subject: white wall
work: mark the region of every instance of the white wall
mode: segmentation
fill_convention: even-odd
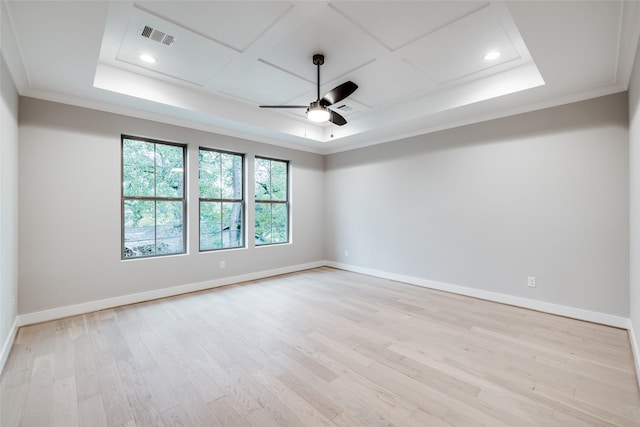
[[[629,314],[629,242],[627,97],[625,93],[463,127],[328,156],[326,163],[326,256],[332,262],[524,298],[627,318]],[[527,288],[527,276],[537,276],[537,288]]]
[[[20,98],[20,200],[19,315],[98,300],[258,272],[323,261],[324,158],[320,155],[282,148],[195,130],[28,98]],[[292,244],[255,248],[251,238],[247,249],[198,254],[197,165],[197,149],[199,145],[246,153],[250,161],[255,154],[291,160],[293,237]],[[120,261],[120,133],[188,143],[190,172],[188,176],[188,240],[189,254],[160,258]],[[226,261],[226,269],[219,269],[220,260]],[[252,194],[253,184],[250,178],[248,195]]]
[[[4,364],[15,332],[13,328],[16,317],[16,306],[18,275],[18,171],[18,94],[10,74],[6,66],[4,56],[0,53],[0,90],[1,94],[0,113],[0,372]]]
[[[640,44],[637,51],[635,63],[632,73],[629,91],[630,142],[630,154],[629,158],[630,170],[630,257],[632,261],[630,265],[630,313],[632,337],[635,353],[636,365],[640,379],[640,258]]]

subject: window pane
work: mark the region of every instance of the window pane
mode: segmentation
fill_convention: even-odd
[[[288,219],[287,217],[288,209],[286,204],[272,204],[272,243],[283,243],[288,241]]]
[[[221,222],[222,224],[221,206],[221,202],[200,202],[200,250],[210,250],[222,248],[222,235]]]
[[[271,185],[270,182],[270,160],[257,158],[255,160],[255,200],[270,200]]]
[[[286,204],[261,202],[256,202],[255,207],[256,211],[255,218],[255,237],[257,245],[265,244],[284,243],[288,242],[288,208]]]
[[[255,239],[257,245],[272,243],[271,236],[271,203],[257,202],[255,204]]]
[[[154,197],[155,177],[153,166],[125,166],[123,170],[123,191],[125,196],[142,197]]]
[[[154,148],[154,144],[142,141],[129,140],[125,139],[123,142],[123,195],[142,197],[140,196],[153,197],[155,194],[155,178],[154,161],[155,155]]]
[[[184,150],[182,146],[178,146],[162,144],[156,144],[156,163],[157,167],[172,168],[177,168],[182,169],[183,165],[183,156]]]
[[[221,193],[220,189],[221,185],[220,168],[221,168],[220,157],[220,153],[207,150],[199,150],[199,193],[201,198],[217,199],[221,198]]]
[[[128,258],[155,255],[155,202],[151,201],[129,200],[124,201],[124,257]]]
[[[156,170],[156,182],[157,180],[156,193],[157,197],[164,197],[181,198],[183,194],[183,172],[182,168],[172,168],[158,167]]]
[[[221,198],[226,199],[242,199],[242,156],[230,154],[221,154],[222,172],[222,179]]]
[[[123,162],[125,166],[149,166],[153,167],[155,162],[155,150],[154,143],[144,141],[125,139],[123,142]]]
[[[173,254],[184,252],[183,226],[184,220],[183,203],[180,201],[156,201],[156,230],[157,234],[156,245],[156,254]]]
[[[283,201],[287,201],[287,163],[278,161],[271,161],[271,200]]]
[[[156,144],[156,197],[173,197],[178,198],[182,197],[183,191],[183,155],[184,151],[182,147],[168,145]]]
[[[226,202],[222,204],[223,230],[222,234],[223,236],[223,247],[228,248],[234,248],[243,246],[242,211],[242,204],[239,202]]]
[[[217,249],[242,247],[244,242],[243,235],[242,206],[242,202],[206,202],[204,201],[200,203],[200,250],[213,250]]]

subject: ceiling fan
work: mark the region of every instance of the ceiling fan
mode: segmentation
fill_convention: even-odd
[[[307,117],[312,121],[319,122],[324,122],[329,121],[337,125],[341,126],[347,123],[346,119],[338,113],[328,108],[330,106],[346,98],[354,92],[359,86],[351,81],[341,84],[331,90],[322,98],[320,98],[320,66],[324,64],[324,55],[316,53],[313,57],[313,64],[317,66],[317,100],[312,102],[308,105],[260,105],[260,108],[306,108]]]

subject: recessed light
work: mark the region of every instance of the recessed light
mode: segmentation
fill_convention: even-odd
[[[485,54],[484,59],[487,61],[491,61],[496,59],[500,57],[501,56],[501,52],[496,50],[492,50],[494,51],[489,51],[489,52]]]
[[[145,62],[150,63],[155,63],[156,61],[156,60],[153,56],[146,54],[142,54],[141,56],[140,54],[140,59]]]

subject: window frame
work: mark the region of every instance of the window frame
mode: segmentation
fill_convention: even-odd
[[[120,155],[121,170],[120,175],[121,207],[121,260],[125,261],[132,260],[154,258],[187,254],[187,224],[188,219],[187,206],[187,144],[160,140],[152,138],[121,134]],[[135,196],[125,196],[124,181],[124,173],[125,169],[124,160],[124,144],[125,140],[131,140],[163,145],[178,147],[182,148],[182,197]],[[174,253],[145,255],[130,257],[125,257],[125,204],[127,200],[135,200],[152,201],[156,203],[159,201],[182,202],[182,251]],[[154,242],[157,248],[157,216],[156,214],[154,226]],[[157,182],[154,182],[154,195],[157,191]],[[156,175],[156,165],[154,160],[154,179]]]
[[[242,249],[247,248],[246,211],[246,162],[246,155],[242,153],[202,146],[198,148],[198,248],[200,253],[214,252],[227,250]],[[210,198],[202,198],[200,192],[200,151],[207,151],[238,156],[240,156],[242,168],[241,173],[241,188],[242,194],[240,199]],[[240,246],[226,247],[207,249],[202,249],[201,244],[201,206],[202,202],[227,203],[240,203],[242,213],[241,217],[242,231],[242,241]]]
[[[255,155],[254,158],[254,235],[254,243],[255,247],[263,247],[277,245],[289,244],[291,241],[291,209],[290,198],[291,162],[287,160],[265,156]],[[258,243],[256,239],[255,226],[255,214],[258,203],[267,203],[271,205],[276,204],[281,204],[285,205],[287,214],[286,231],[286,241],[265,243]],[[257,199],[255,188],[256,181],[255,174],[255,170],[258,159],[285,163],[286,167],[286,200],[267,200]],[[272,178],[270,172],[270,179]]]

